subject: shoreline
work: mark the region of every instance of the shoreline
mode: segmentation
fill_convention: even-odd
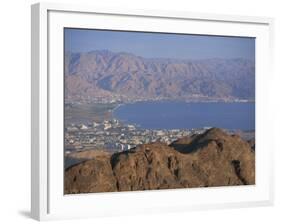
[[[187,127],[181,128],[183,127],[171,128],[160,128],[146,127],[142,127],[142,125],[135,122],[131,122],[127,120],[122,119],[117,116],[116,115],[116,110],[123,106],[137,104],[147,104],[152,103],[150,104],[156,103],[160,103],[158,104],[165,103],[174,103],[195,104],[203,104],[207,103],[212,104],[251,104],[251,105],[255,103],[256,102],[203,102],[205,103],[197,102],[187,102],[179,100],[177,101],[168,100],[164,100],[152,101],[149,100],[145,101],[141,101],[125,103],[121,103],[119,104],[114,108],[110,111],[111,115],[112,118],[117,120],[122,123],[128,125],[133,125],[139,129],[158,130],[173,130],[177,129],[182,130],[190,130],[205,129],[209,128],[216,127],[226,130],[230,132],[238,132],[240,131],[245,133],[250,132],[255,132],[255,127],[253,128],[248,129],[240,128],[230,128],[220,127],[220,125],[203,125],[199,127]]]
[[[255,101],[192,101],[178,100],[174,100],[164,99],[162,100],[139,100],[135,101],[127,102],[118,103],[117,106],[112,109],[108,112],[112,112],[112,113],[120,107],[126,105],[134,104],[139,103],[155,103],[174,102],[183,103],[192,104],[209,103],[223,103],[227,104],[242,103],[255,103]],[[112,104],[110,103],[100,103],[103,104]],[[93,105],[96,103],[88,103]]]

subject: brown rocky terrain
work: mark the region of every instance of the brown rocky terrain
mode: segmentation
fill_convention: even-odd
[[[141,145],[132,150],[113,154],[104,154],[68,168],[65,172],[65,194],[97,192],[128,191],[135,190],[165,189],[220,186],[243,185],[250,185],[255,184],[255,152],[251,148],[250,144],[236,135],[230,135],[217,128],[213,128],[202,134],[180,139],[169,146],[161,143],[153,143]]]
[[[255,96],[255,62],[244,58],[222,59],[217,58],[200,60],[172,59],[158,58],[144,58],[129,53],[121,52],[117,53],[105,50],[82,53],[71,53],[69,52],[65,54],[65,87],[66,99],[76,101],[76,100],[106,97],[120,96],[136,98],[143,97],[147,99],[158,97],[184,99],[194,98],[198,99],[202,98],[207,99],[246,99],[253,100]]]

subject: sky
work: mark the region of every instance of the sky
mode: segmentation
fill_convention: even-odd
[[[108,50],[114,52],[126,52],[147,58],[170,58],[193,59],[220,58],[244,58],[254,60],[255,58],[255,38],[247,37],[235,37],[217,36],[181,34],[139,32],[117,31],[70,28],[65,28],[64,34],[65,47],[65,51],[76,52],[87,52],[95,50]]]

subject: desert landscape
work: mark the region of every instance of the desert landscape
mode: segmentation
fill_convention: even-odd
[[[65,28],[65,52],[64,79],[65,83],[64,112],[64,194],[136,191],[186,188],[219,187],[248,185],[255,185],[255,40],[251,38],[186,35],[117,31],[72,29]]]

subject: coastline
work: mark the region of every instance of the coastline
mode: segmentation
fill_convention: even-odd
[[[244,132],[250,132],[255,131],[255,123],[248,128],[246,128],[246,124],[242,122],[243,118],[240,119],[238,118],[244,114],[237,115],[234,111],[236,110],[241,112],[246,109],[244,113],[247,118],[251,117],[255,117],[255,102],[188,102],[180,100],[175,101],[169,100],[163,100],[153,101],[147,100],[145,101],[141,101],[126,103],[121,103],[116,106],[111,112],[112,118],[120,121],[128,125],[132,124],[144,129],[158,130],[165,129],[195,129],[209,127],[217,127],[228,130],[233,131],[240,130]],[[149,110],[151,105],[155,110],[155,107],[164,107],[163,111],[159,110],[159,116],[154,117],[156,121],[159,120],[159,117],[170,116],[168,115],[174,111],[168,109],[174,106],[176,111],[184,108],[187,112],[190,110],[194,117],[194,109],[189,107],[195,105],[198,111],[199,115],[205,112],[198,110],[202,105],[205,111],[217,107],[213,105],[217,104],[221,108],[222,106],[223,108],[222,110],[218,110],[214,113],[222,112],[231,113],[229,117],[213,118],[212,123],[215,125],[209,125],[210,122],[203,123],[200,126],[196,125],[195,126],[177,127],[172,128],[168,127],[165,128],[161,127],[148,127],[142,124],[142,122],[136,122],[135,116],[130,118],[130,114],[135,114],[139,113],[140,119],[143,114],[150,113],[153,117],[153,110]],[[228,121],[228,124],[233,122],[233,127],[229,127],[222,125],[218,125],[224,122],[219,120],[225,120],[230,118],[240,122],[240,128],[239,124],[235,124],[235,122]],[[208,113],[206,113],[201,116],[195,116],[198,120],[208,120]],[[120,108],[121,110],[121,118],[117,113]],[[180,114],[176,112],[180,116],[186,116],[185,112]],[[190,122],[192,123],[196,123],[193,118]],[[166,120],[162,120],[162,123],[167,123]],[[229,105],[225,109],[225,105]],[[244,121],[248,121],[244,117]],[[208,105],[212,106],[209,109]],[[164,105],[168,103],[168,106]],[[246,106],[247,103],[250,106]],[[175,108],[179,106],[181,108]],[[125,115],[126,119],[123,119]],[[123,107],[130,106],[127,108]],[[179,117],[175,117],[176,119]]]
[[[87,117],[83,117],[83,121],[75,123],[75,125],[65,126],[70,143],[67,151],[84,151],[87,149],[98,149],[102,148],[111,151],[130,149],[140,144],[157,141],[168,142],[172,142],[181,137],[202,133],[207,130],[213,128],[219,128],[230,134],[241,136],[245,140],[254,139],[255,135],[255,130],[251,129],[244,129],[238,126],[243,124],[243,122],[236,122],[228,118],[228,122],[235,124],[237,128],[228,128],[220,125],[226,118],[219,116],[215,112],[225,112],[225,104],[241,104],[243,109],[244,103],[233,102],[229,103],[217,102],[216,103],[224,106],[212,107],[215,103],[210,101],[208,106],[206,103],[187,103],[183,101],[170,101],[162,100],[160,101],[142,101],[127,103],[114,103],[102,105],[96,103],[96,109],[100,112],[99,116],[103,117],[104,119],[97,121],[93,119],[94,111]],[[149,127],[143,125],[142,121],[130,120],[130,113],[139,118],[142,114],[146,114],[146,110],[152,106],[159,107],[156,103],[165,105],[164,109],[160,105],[160,110],[156,117],[148,112],[148,120],[152,121],[153,125]],[[128,110],[124,120],[116,114],[117,110],[127,106],[135,106],[132,104],[143,104],[141,110],[136,110],[132,113]],[[214,123],[210,124],[206,122],[204,113],[208,113],[208,109],[212,109],[210,113]],[[161,115],[162,112],[166,113],[169,108],[174,117],[166,118]],[[193,115],[199,113],[199,116],[192,119],[186,119],[186,115],[191,110]],[[235,107],[239,111],[240,106],[235,106],[230,110],[235,111]],[[80,105],[79,110],[83,112],[84,105]],[[86,109],[95,107],[94,103]],[[181,114],[177,114],[177,111],[182,111]],[[193,104],[199,104],[195,106],[189,106]],[[101,114],[105,114],[108,116],[101,116]],[[170,106],[176,103],[176,106]],[[254,113],[251,117],[255,117]],[[76,145],[72,145],[75,141]],[[194,114],[194,108],[196,109]],[[149,103],[152,105],[147,105]],[[186,110],[181,110],[183,108]]]

